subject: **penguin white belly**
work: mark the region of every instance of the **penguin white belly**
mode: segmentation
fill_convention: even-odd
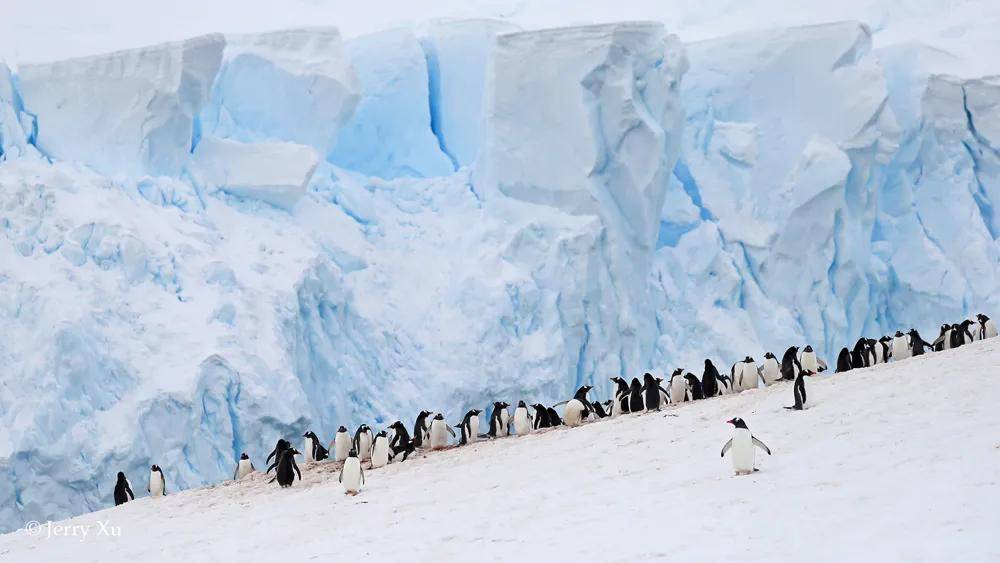
[[[362,471],[360,461],[357,457],[352,457],[346,460],[343,468],[341,481],[345,492],[355,494],[360,492],[362,484],[361,479]]]
[[[751,390],[759,388],[759,374],[756,365],[752,363],[746,362],[743,364],[742,377],[742,390]]]
[[[315,460],[313,453],[314,453],[313,440],[309,437],[304,438],[303,453],[305,457],[305,461],[310,462]]]
[[[875,360],[876,365],[877,364],[883,363],[887,360],[884,356],[884,348],[880,341],[874,346]]]
[[[376,439],[371,455],[371,463],[373,468],[383,467],[388,464],[389,456],[389,443],[388,439],[384,437]]]
[[[251,463],[250,459],[241,459],[239,462],[236,475],[236,480],[240,480],[244,477],[252,472]]]
[[[687,380],[681,376],[676,376],[671,379],[670,386],[670,391],[671,403],[675,404],[683,402],[687,399]]]
[[[159,473],[150,471],[149,492],[151,497],[159,497],[164,495],[162,475]]]
[[[585,408],[582,402],[576,399],[573,399],[566,403],[564,411],[564,422],[567,427],[574,427],[578,426],[582,423],[583,415]]]
[[[910,357],[911,353],[905,336],[901,337],[894,337],[892,343],[891,353],[894,361],[899,361]]]
[[[755,454],[754,447],[750,431],[744,428],[734,429],[732,446],[731,451],[733,468],[736,474],[748,474],[753,472],[755,459],[754,458]]]
[[[805,352],[801,355],[800,364],[803,372],[815,374],[819,373],[819,368],[815,353],[813,352]]]
[[[358,437],[359,448],[358,455],[361,461],[371,460],[371,450],[372,444],[370,434],[365,433]]]
[[[990,319],[985,322],[984,331],[985,335],[983,336],[986,338],[993,338],[998,336],[998,330],[996,325],[993,320],[994,319]]]
[[[519,437],[527,434],[530,432],[531,428],[528,416],[527,410],[522,408],[515,409],[514,418],[514,424],[515,432]]]
[[[478,441],[479,428],[480,422],[478,416],[472,416],[469,421],[469,431],[468,442],[474,442]]]
[[[338,432],[335,438],[334,449],[334,461],[339,462],[345,461],[348,457],[351,447],[351,440],[346,432]]]
[[[498,433],[500,436],[505,437],[509,435],[509,430],[510,416],[506,408],[501,411],[501,418],[502,428],[498,429]]]
[[[775,359],[767,359],[761,372],[765,385],[771,385],[779,379],[780,375],[780,366]]]
[[[430,433],[431,449],[443,449],[447,444],[448,433],[445,421],[436,420],[431,424]]]
[[[951,348],[951,340],[952,330],[946,331],[942,345],[942,347],[945,351]]]

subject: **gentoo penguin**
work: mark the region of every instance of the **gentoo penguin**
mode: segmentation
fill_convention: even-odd
[[[692,400],[700,400],[705,398],[702,386],[700,380],[695,375],[688,372],[684,376],[687,381],[688,391]]]
[[[290,448],[283,451],[272,467],[276,469],[276,476],[269,481],[269,484],[277,480],[281,488],[290,487],[294,481],[295,475],[301,480],[301,473],[294,458],[295,455],[301,455],[295,448]]]
[[[492,411],[490,417],[490,425],[488,435],[495,438],[499,437],[503,437],[507,435],[507,427],[503,422],[503,417],[502,413],[506,411],[506,402],[494,402]]]
[[[329,454],[328,450],[322,445],[320,440],[314,432],[308,431],[303,435],[305,444],[306,454],[306,461],[321,461],[327,458]]]
[[[580,425],[590,412],[590,402],[587,396],[592,387],[584,384],[576,393],[573,399],[569,400],[566,404],[564,410],[564,415],[565,425],[569,427],[575,427]]]
[[[517,436],[522,436],[530,433],[531,429],[532,417],[528,410],[527,406],[523,400],[521,400],[515,409],[513,419],[514,429]]]
[[[593,411],[598,418],[605,418],[610,416],[610,410],[613,405],[614,401],[608,400],[603,403],[599,402],[593,402],[591,405]]]
[[[117,506],[129,501],[134,500],[134,494],[126,477],[123,472],[118,472],[116,485],[114,491],[114,495],[115,505]]]
[[[721,394],[719,387],[719,372],[710,359],[706,359],[705,361],[702,379],[702,388],[705,397],[714,397]]]
[[[445,422],[443,414],[437,413],[432,420],[430,427],[430,443],[431,449],[436,450],[442,449],[448,445],[448,434],[454,437],[456,432]]]
[[[370,460],[371,453],[371,449],[374,439],[373,432],[367,424],[362,424],[357,428],[353,441],[352,446],[358,453],[359,460],[363,461]]]
[[[403,455],[402,461],[405,461],[408,456],[415,451],[415,447],[412,442],[408,432],[405,426],[402,422],[397,420],[389,427],[395,432],[390,443],[391,458],[395,459],[395,457],[402,453]]]
[[[424,447],[424,442],[427,437],[428,427],[426,420],[432,413],[430,411],[422,410],[418,415],[414,424],[413,430],[412,443],[414,447],[419,448]]]
[[[243,452],[235,470],[233,480],[237,481],[242,479],[247,475],[256,470],[247,454]]]
[[[796,376],[793,386],[794,405],[791,407],[784,407],[785,409],[794,410],[803,410],[806,400],[806,392],[804,382],[804,376],[812,376],[813,374],[803,369]]]
[[[798,356],[798,347],[792,346],[786,350],[783,356],[781,364],[781,371],[782,379],[787,380],[794,380],[796,375],[802,368]]]
[[[971,330],[972,321],[967,319],[953,326],[952,348],[957,347],[974,341]]]
[[[754,446],[759,447],[771,455],[769,448],[762,442],[753,436],[742,419],[737,417],[726,422],[734,425],[733,436],[726,443],[723,448],[720,457],[724,457],[727,451],[731,448],[733,467],[736,475],[747,475],[756,470],[754,466],[755,456]]]
[[[374,436],[373,444],[371,449],[370,458],[371,467],[376,468],[383,467],[389,463],[389,441],[386,430],[382,430]]]
[[[742,363],[742,367],[737,367],[738,373],[739,381],[736,385],[740,391],[756,389],[759,387],[759,371],[754,359],[750,356],[746,356]]]
[[[841,350],[838,356],[836,373],[840,373],[848,371],[852,369],[852,362],[851,353],[848,348],[844,347]]]
[[[461,431],[460,444],[465,445],[478,440],[479,428],[480,421],[478,416],[483,412],[479,409],[472,409],[466,413],[459,427]]]
[[[718,395],[726,395],[731,394],[735,392],[734,388],[734,384],[730,377],[726,375],[722,374],[718,374],[717,377]]]
[[[554,427],[558,426],[563,425],[563,422],[554,408],[551,407],[547,408],[549,425],[549,426]]]
[[[281,452],[291,447],[289,442],[284,439],[279,439],[276,444],[274,450],[268,455],[265,463],[270,464],[273,457],[275,461],[280,459]]]
[[[912,356],[918,356],[923,355],[926,351],[926,349],[933,349],[932,345],[923,340],[919,333],[916,329],[911,329],[908,333]]]
[[[629,388],[629,407],[628,412],[633,413],[637,413],[642,412],[644,408],[644,404],[642,390],[642,385],[638,378],[633,378]]]
[[[764,361],[758,370],[765,385],[770,385],[781,379],[781,368],[780,364],[776,358],[770,351],[764,354]]]
[[[646,412],[653,410],[660,411],[661,393],[666,393],[661,388],[659,382],[648,372],[643,375],[644,382],[642,388],[644,395],[644,404]]]
[[[341,462],[345,461],[352,446],[352,440],[345,426],[340,426],[335,436],[333,445],[334,457],[334,462]]]
[[[998,329],[994,321],[984,314],[976,314],[980,325],[980,339],[994,338],[998,336]]]
[[[160,467],[154,464],[151,467],[149,482],[147,487],[147,491],[151,497],[158,497],[166,495],[165,479]]]
[[[509,436],[510,432],[510,413],[508,409],[510,405],[506,402],[502,402],[502,407],[500,411],[500,419],[502,431],[502,436]]]
[[[531,405],[535,410],[533,429],[537,430],[542,428],[546,428],[550,427],[549,416],[548,411],[544,405],[540,404]]]
[[[942,324],[939,337],[933,342],[933,347],[935,351],[940,351],[950,349],[952,341],[952,327],[948,324]]]
[[[811,346],[807,345],[803,350],[799,362],[800,369],[808,375],[816,375],[826,367],[817,357]]]
[[[630,389],[628,384],[621,376],[616,376],[609,379],[617,385],[614,394],[614,404],[612,410],[612,416],[616,416],[623,413],[630,413]]]
[[[903,360],[908,358],[911,356],[911,352],[909,342],[907,336],[897,329],[891,341],[891,356],[894,362]]]
[[[677,368],[671,375],[668,386],[669,390],[670,404],[678,404],[690,400],[690,396],[688,390],[687,379],[683,376],[684,368]]]
[[[364,474],[358,454],[357,450],[351,449],[339,475],[339,481],[343,486],[345,493],[353,496],[359,493],[364,482]]]
[[[891,354],[891,338],[887,336],[883,336],[879,340],[872,342],[872,347],[874,351],[875,357],[874,365],[888,362],[888,360]]]

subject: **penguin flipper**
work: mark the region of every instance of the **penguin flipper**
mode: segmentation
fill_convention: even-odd
[[[276,467],[278,463],[277,459],[274,463],[269,466],[266,472],[266,474],[269,473],[276,468]]]
[[[455,437],[456,435],[455,431],[454,430],[450,425],[446,424],[446,428],[452,437]]]
[[[720,456],[720,457],[724,457],[726,453],[732,446],[733,441],[731,437],[725,444],[722,449]]]
[[[770,450],[765,444],[755,437],[751,436],[751,437],[753,444],[759,447],[765,451],[768,455],[772,455]]]
[[[302,476],[301,478],[301,473],[293,457],[292,460],[292,465],[294,470],[298,476],[298,477],[301,482]]]
[[[344,467],[342,467],[340,473],[339,472],[338,482],[341,483],[342,483]]]
[[[237,467],[234,471],[233,479],[234,481],[237,479],[238,469],[238,464]]]
[[[556,408],[560,406],[566,405],[569,401],[570,400],[565,400],[567,401],[564,401],[554,404],[552,408]]]
[[[276,479],[276,477],[271,478],[268,482],[268,484],[269,484],[273,483]]]

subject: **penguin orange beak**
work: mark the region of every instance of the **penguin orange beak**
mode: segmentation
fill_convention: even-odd
[[[729,419],[731,420],[726,421],[726,423],[733,424],[735,425],[735,418],[733,419]]]

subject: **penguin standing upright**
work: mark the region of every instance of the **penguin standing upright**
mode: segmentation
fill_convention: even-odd
[[[671,404],[678,404],[690,400],[690,396],[688,390],[687,379],[683,376],[684,368],[677,368],[671,375],[668,385],[669,389],[669,395]]]
[[[638,413],[644,411],[644,405],[642,389],[642,385],[638,378],[633,378],[629,388],[629,412],[634,413]]]
[[[123,472],[118,472],[116,486],[115,484],[114,495],[115,505],[117,506],[129,501],[134,500],[134,494],[130,486],[130,484]]]
[[[781,379],[781,368],[780,364],[774,355],[770,352],[766,352],[764,356],[764,361],[758,370],[765,385],[771,385]]]
[[[493,409],[490,416],[490,427],[487,434],[490,436],[495,438],[507,436],[507,426],[503,423],[504,418],[502,413],[506,411],[506,402],[493,402]]]
[[[256,470],[253,464],[246,453],[243,452],[235,470],[233,480],[238,481],[242,479],[247,475]]]
[[[430,411],[422,410],[418,415],[414,424],[412,440],[413,447],[420,448],[424,447],[424,442],[427,437],[428,429],[426,418],[432,414]]]
[[[371,450],[370,459],[371,467],[376,468],[383,467],[389,463],[390,452],[389,441],[386,430],[381,430],[374,437],[373,444]]]
[[[436,450],[442,449],[448,445],[448,434],[454,437],[456,432],[445,422],[443,414],[437,413],[432,420],[430,427],[430,445],[431,449]]]
[[[548,411],[544,405],[540,404],[533,404],[532,406],[535,410],[533,429],[536,430],[551,427]]]
[[[753,436],[743,420],[737,417],[726,422],[734,426],[732,438],[727,441],[722,450],[720,457],[724,457],[727,451],[732,449],[732,457],[733,467],[736,475],[747,475],[755,471],[755,453],[754,446],[760,447],[771,456],[771,452],[765,444]]]
[[[522,436],[530,433],[532,418],[524,401],[520,400],[515,410],[513,419],[515,432],[517,436]]]
[[[933,349],[933,345],[923,340],[919,333],[916,329],[911,329],[908,333],[912,356],[916,357],[924,354],[926,350],[924,349]]]
[[[610,409],[612,408],[614,401],[608,400],[603,403],[596,401],[591,404],[592,409],[595,414],[598,418],[605,418],[610,416]]]
[[[719,372],[710,359],[705,359],[704,368],[702,379],[702,388],[705,397],[714,397],[721,394],[720,392],[718,378],[719,380]]]
[[[289,487],[293,484],[296,474],[301,481],[301,473],[294,458],[295,455],[301,455],[298,451],[293,448],[288,448],[282,452],[278,459],[277,458],[271,468],[269,466],[268,473],[272,468],[277,470],[275,477],[270,480],[269,484],[276,480],[282,488]]]
[[[364,474],[358,454],[357,450],[351,449],[339,475],[339,481],[343,486],[345,493],[353,496],[359,493],[364,483]]]
[[[840,373],[852,370],[852,359],[850,350],[844,346],[841,350],[838,356],[836,373]]]
[[[642,388],[644,395],[644,404],[646,412],[653,410],[660,411],[661,393],[666,393],[660,386],[659,382],[648,372],[643,375],[644,382]]]
[[[897,330],[894,335],[891,341],[891,356],[894,362],[908,359],[911,355],[910,343],[906,335]]]
[[[800,370],[806,372],[807,375],[815,375],[826,369],[826,365],[822,360],[818,359],[810,344],[803,349],[799,362]]]
[[[509,436],[510,432],[510,413],[508,409],[510,405],[506,402],[502,402],[502,408],[500,411],[500,419],[501,427],[503,432],[502,436]]]
[[[333,444],[334,456],[334,462],[341,462],[345,461],[352,446],[352,441],[346,427],[344,426],[340,426],[335,436]]]
[[[692,400],[700,400],[705,398],[702,386],[700,380],[695,375],[688,372],[684,376],[687,381],[688,392]]]
[[[371,459],[371,448],[374,440],[374,436],[370,427],[366,424],[361,424],[355,433],[352,445],[354,449],[358,452],[359,461],[366,461]]]
[[[973,323],[971,320],[965,319],[961,323],[954,325],[953,342],[953,347],[958,347],[973,342],[974,338],[972,334],[971,327]]]
[[[994,321],[984,314],[976,314],[980,325],[980,339],[994,338],[998,336],[998,329]]]
[[[565,425],[569,427],[575,427],[580,425],[590,412],[590,402],[587,396],[592,387],[585,385],[578,389],[573,398],[566,403],[564,410],[564,415]]]
[[[933,347],[935,351],[949,350],[952,346],[952,335],[953,331],[951,325],[947,324],[942,324],[939,337],[933,342]]]
[[[630,389],[628,384],[621,376],[616,376],[609,379],[616,384],[614,396],[615,400],[612,412],[612,416],[630,412]]]
[[[277,442],[275,447],[270,454],[266,457],[266,464],[270,464],[273,457],[275,461],[280,460],[281,453],[285,450],[291,447],[290,443],[284,439],[279,439]]]
[[[549,425],[549,426],[554,427],[558,426],[563,425],[563,422],[554,408],[551,407],[547,408]]]
[[[460,445],[464,445],[478,441],[479,425],[480,423],[479,416],[482,411],[478,409],[470,409],[465,415],[460,425],[461,434],[460,441]]]
[[[306,461],[321,461],[327,458],[329,454],[328,450],[322,444],[320,440],[314,432],[308,431],[303,436],[305,439]]]
[[[798,347],[792,346],[786,350],[783,356],[781,364],[781,369],[782,379],[787,380],[794,380],[797,374],[802,368],[798,356]]]
[[[875,364],[886,363],[891,355],[891,345],[892,339],[887,336],[883,336],[877,341],[871,344],[875,352]]]
[[[402,461],[405,461],[409,455],[415,451],[415,447],[404,424],[397,420],[390,427],[394,432],[393,438],[390,442],[390,457],[394,459],[400,454],[403,454]]]
[[[736,385],[739,390],[742,391],[757,389],[759,386],[759,372],[754,359],[750,356],[746,356],[741,365],[736,366],[736,375],[739,379]]]
[[[166,495],[165,478],[159,466],[154,464],[151,467],[149,482],[147,487],[147,491],[151,497],[158,497]]]
[[[806,400],[806,392],[804,382],[804,377],[808,375],[811,376],[811,373],[803,369],[799,371],[793,385],[793,389],[794,405],[790,407],[784,407],[785,409],[794,410],[803,410]]]

